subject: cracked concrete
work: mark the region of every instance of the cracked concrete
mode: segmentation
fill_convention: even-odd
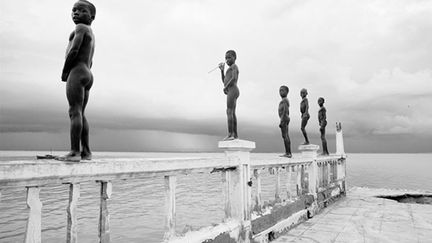
[[[417,194],[432,194],[425,192],[366,188],[354,187],[349,190],[346,197],[341,199],[330,206],[324,209],[316,216],[292,229],[284,235],[271,242],[274,243],[297,242],[307,243],[310,242],[332,242],[336,243],[349,242],[396,242],[409,243],[414,242],[427,243],[432,242],[432,205],[424,204],[418,204],[400,203],[394,200],[379,198],[374,196],[387,195],[397,195],[406,193]]]

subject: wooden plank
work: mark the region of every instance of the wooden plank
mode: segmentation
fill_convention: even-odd
[[[164,240],[167,241],[171,238],[175,236],[176,214],[176,177],[174,176],[166,176],[164,177],[165,187],[165,211],[166,215],[165,230]]]
[[[107,181],[97,181],[101,183],[100,198],[100,205],[99,226],[99,231],[98,235],[100,243],[109,243],[110,241],[110,224],[109,219],[110,217],[108,209],[107,200],[111,198],[112,192],[112,186],[111,182]]]
[[[78,241],[77,235],[78,231],[77,209],[78,200],[80,196],[80,185],[79,183],[73,184],[75,183],[71,183],[70,185],[69,183],[69,203],[67,207],[67,225],[66,242],[69,243],[77,243]]]
[[[39,187],[27,187],[27,198],[26,202],[29,209],[29,215],[26,227],[25,239],[24,242],[27,243],[41,243],[41,216],[42,204],[39,197],[40,189]]]

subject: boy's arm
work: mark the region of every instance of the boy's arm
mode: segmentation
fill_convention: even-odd
[[[224,84],[224,89],[228,88],[231,83],[234,81],[232,80],[237,80],[238,78],[238,70],[237,66],[233,66],[235,67],[232,67],[232,78],[225,83]]]
[[[220,71],[221,69],[221,74],[222,82],[224,82],[225,77],[224,68],[225,64],[224,63],[220,63],[219,66]]]
[[[222,82],[224,83],[225,76],[224,71],[224,69],[221,69],[221,74]]]
[[[83,40],[85,34],[88,30],[86,26],[82,24],[78,24],[77,26],[76,24],[75,34],[72,41],[71,46],[66,55],[66,59],[64,65],[62,73],[62,81],[66,81],[75,59],[78,53]]]

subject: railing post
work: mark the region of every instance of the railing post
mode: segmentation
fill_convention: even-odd
[[[326,161],[325,163],[326,167],[325,165],[326,181],[326,187],[328,187],[330,183],[331,178],[330,171],[330,161]]]
[[[316,159],[314,159],[308,168],[308,184],[309,188],[308,189],[310,194],[312,194],[316,199],[317,194],[318,180],[319,182],[318,168]]]
[[[164,240],[168,240],[172,237],[175,236],[175,231],[176,209],[176,177],[174,176],[166,176],[164,177],[165,185],[165,198],[166,216],[165,231]]]
[[[254,169],[254,177],[256,178],[257,188],[257,192],[255,202],[256,200],[256,207],[259,209],[263,208],[262,207],[262,192],[261,183],[260,170],[258,169]]]
[[[77,208],[78,200],[80,196],[80,184],[78,183],[70,183],[69,186],[69,203],[67,207],[67,229],[66,242],[69,243],[76,243],[78,242],[77,233],[78,229],[77,212]]]
[[[111,198],[112,190],[112,185],[110,181],[97,181],[101,183],[100,200],[100,206],[99,227],[99,231],[98,235],[100,243],[109,243],[110,241],[110,227],[109,225],[110,217],[108,209],[107,200]]]
[[[296,165],[296,187],[297,195],[299,198],[302,194],[301,177],[301,165]]]
[[[29,209],[29,215],[26,228],[25,243],[41,243],[41,216],[42,204],[39,197],[40,188],[36,186],[31,187],[27,187],[27,198],[26,202]]]
[[[275,169],[276,182],[275,189],[275,201],[277,202],[281,202],[280,191],[280,169],[281,168],[277,167]]]
[[[286,187],[287,191],[287,197],[291,202],[293,198],[292,181],[292,175],[294,170],[294,166],[289,165],[286,167],[287,173]]]
[[[231,189],[230,189],[232,186],[230,184],[232,180],[231,179],[231,174],[233,173],[227,173],[230,171],[222,171],[221,176],[222,174],[222,179],[223,189],[222,187],[224,201],[224,205],[225,219],[231,218],[232,217],[231,212],[231,203],[230,199]]]
[[[342,188],[345,193],[346,191],[346,176],[345,178],[346,172],[346,159],[345,161],[346,155],[344,149],[343,135],[341,123],[340,122],[338,123],[337,121],[336,126],[336,154],[341,156],[342,157],[341,162],[341,167],[343,168],[340,168],[338,175],[340,174],[340,178],[342,179],[343,178],[342,184]]]
[[[343,134],[342,129],[340,121],[339,123],[336,123],[336,155],[345,155],[344,146],[343,138]]]
[[[229,162],[229,167],[236,167],[236,170],[227,170],[227,180],[225,184],[228,199],[229,203],[226,203],[225,206],[229,205],[229,208],[225,208],[226,215],[230,215],[231,218],[238,220],[242,224],[242,229],[239,233],[240,237],[239,238],[240,242],[250,242],[252,232],[251,231],[251,184],[250,151],[255,148],[255,142],[236,139],[229,141],[220,141],[218,147],[225,150],[225,154]]]
[[[309,189],[308,187],[309,192],[316,196],[317,190],[317,189],[320,185],[321,181],[320,179],[321,171],[318,170],[320,169],[318,166],[317,161],[319,146],[317,145],[311,144],[307,144],[309,145],[301,145],[300,144],[299,149],[301,152],[301,157],[304,158],[311,159],[312,163],[310,165],[308,170],[309,184]]]

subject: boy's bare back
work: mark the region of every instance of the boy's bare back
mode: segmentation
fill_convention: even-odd
[[[80,11],[89,11],[87,3],[83,1],[78,1],[74,6],[72,10],[72,18],[76,26],[74,31],[70,34],[69,38],[69,42],[66,51],[66,58],[62,74],[62,81],[66,81],[72,69],[80,66],[89,70],[92,65],[92,60],[94,52],[95,42],[93,33],[91,27],[91,23],[94,18],[90,15],[80,13]]]
[[[87,25],[82,24],[78,24],[77,26],[76,24],[76,28],[71,34],[69,40],[69,44],[68,48],[73,42],[75,37],[77,37],[77,39],[80,39],[82,34],[82,42],[79,49],[76,59],[75,59],[77,63],[85,63],[90,69],[92,62],[92,60],[94,52],[94,48],[95,44],[94,37],[91,27]]]

